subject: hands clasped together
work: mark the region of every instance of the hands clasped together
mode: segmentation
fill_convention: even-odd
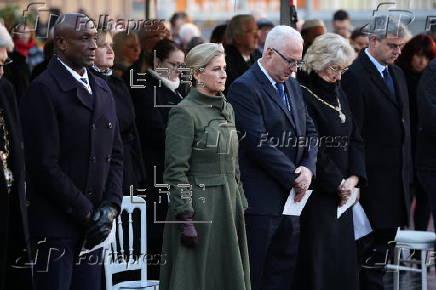
[[[86,219],[85,224],[86,231],[85,240],[86,238],[85,247],[87,249],[91,249],[97,245],[105,240],[109,235],[111,231],[112,227],[113,220],[117,217],[118,213],[118,209],[112,203],[108,202],[104,202],[91,213],[89,213]]]

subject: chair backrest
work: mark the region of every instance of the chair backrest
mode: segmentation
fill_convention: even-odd
[[[132,270],[141,270],[141,281],[147,281],[147,257],[146,234],[146,204],[143,198],[135,196],[124,196],[121,207],[121,211],[116,220],[114,220],[116,230],[115,239],[103,249],[105,257],[104,262],[106,278],[106,283],[107,287],[112,286],[112,275],[120,272]],[[135,209],[138,209],[140,213],[140,236],[139,251],[134,248],[133,213]],[[124,225],[121,216],[123,212],[126,212],[128,216],[128,223]],[[127,253],[125,249],[126,247],[124,237],[124,231],[128,230],[128,242]],[[134,250],[139,253],[135,257]]]

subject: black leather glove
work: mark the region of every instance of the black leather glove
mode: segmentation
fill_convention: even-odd
[[[197,246],[198,244],[198,234],[196,229],[193,223],[192,222],[193,213],[182,213],[176,216],[179,221],[186,221],[185,223],[181,223],[180,225],[181,237],[181,244],[189,248],[193,248]]]
[[[91,218],[87,226],[85,240],[86,238],[85,248],[90,249],[96,245],[104,241],[111,232],[113,220],[117,217],[118,213],[118,209],[111,203],[104,203],[92,213]]]

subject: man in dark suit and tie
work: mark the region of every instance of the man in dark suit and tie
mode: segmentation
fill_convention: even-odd
[[[82,14],[65,14],[58,19],[54,27],[54,39],[56,55],[52,57],[47,69],[33,81],[20,106],[22,120],[28,176],[29,213],[31,238],[35,247],[35,285],[37,290],[94,289],[101,289],[102,274],[101,249],[78,257],[83,245],[90,249],[108,236],[112,227],[112,222],[119,212],[122,198],[123,167],[122,147],[115,104],[110,90],[105,81],[93,75],[85,67],[93,64],[95,56],[97,32],[89,18]]]
[[[402,70],[393,64],[400,54],[405,41],[404,37],[405,31],[398,18],[391,15],[380,15],[375,17],[370,29],[369,42],[369,48],[363,50],[342,79],[342,86],[348,97],[355,122],[359,127],[366,146],[366,164],[368,179],[368,186],[361,189],[360,201],[369,219],[374,232],[366,241],[362,241],[363,263],[360,275],[361,289],[383,289],[383,281],[384,267],[389,242],[394,241],[397,227],[407,225],[410,199],[410,187],[412,172],[408,93],[405,79]]]
[[[251,281],[253,290],[290,289],[294,281],[294,273],[298,249],[299,233],[299,216],[283,216],[284,205],[292,187],[296,190],[296,201],[301,200],[311,182],[315,169],[317,149],[313,142],[317,137],[315,127],[306,110],[298,82],[290,76],[301,63],[303,41],[300,34],[289,26],[276,26],[267,36],[262,57],[246,72],[230,86],[228,97],[235,111],[236,127],[243,137],[240,143],[239,156],[241,178],[248,201],[248,208],[246,214],[247,234],[250,258]]]

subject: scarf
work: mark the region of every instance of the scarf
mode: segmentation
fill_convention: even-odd
[[[151,69],[148,69],[148,70],[152,75],[158,79],[169,89],[174,92],[178,88],[180,84],[180,80],[179,77],[176,81],[172,81],[162,76],[158,73],[155,71]]]
[[[31,39],[29,42],[25,43],[18,40],[15,40],[14,42],[16,50],[17,51],[22,55],[26,56],[27,58],[30,49],[35,45],[35,41]]]

